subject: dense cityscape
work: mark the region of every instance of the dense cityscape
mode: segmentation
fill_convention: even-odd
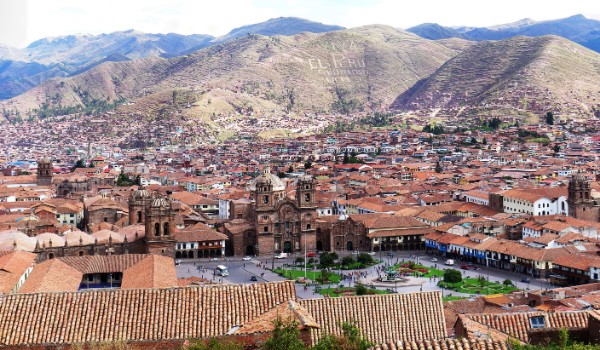
[[[0,349],[374,349],[378,350],[413,349],[598,349],[600,342],[600,108],[589,72],[600,67],[600,57],[592,39],[555,33],[555,28],[599,28],[600,22],[576,15],[562,20],[539,21],[527,20],[490,28],[444,27],[430,23],[403,30],[382,26],[346,28],[289,17],[237,28],[224,37],[148,34],[132,31],[42,39],[23,49],[0,46],[0,58],[11,63],[0,69],[0,143]],[[381,80],[372,67],[413,77]],[[559,70],[570,71],[563,84],[552,81]],[[36,63],[36,84],[25,66]],[[160,58],[149,49],[162,42]],[[499,47],[507,56],[496,60]],[[48,58],[58,54],[59,66]]]

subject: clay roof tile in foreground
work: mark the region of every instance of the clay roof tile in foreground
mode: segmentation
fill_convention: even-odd
[[[426,339],[440,339],[446,337],[446,329],[444,321],[443,308],[440,291],[429,292],[333,298],[300,300],[297,302],[310,313],[320,327],[319,329],[311,329],[311,341],[315,345],[324,334],[341,334],[341,322],[356,321],[358,327],[367,339],[375,343],[383,343],[400,340],[407,341],[416,341]]]
[[[289,281],[243,285],[229,285],[151,289],[98,290],[81,292],[41,293],[8,295],[0,297],[0,344],[15,347],[39,344],[69,344],[87,342],[122,341],[146,341],[160,339],[164,341],[211,337],[225,334],[234,326],[246,323],[278,305],[296,297],[294,283]],[[56,258],[53,263],[60,263]]]

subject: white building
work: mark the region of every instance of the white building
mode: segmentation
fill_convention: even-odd
[[[503,213],[522,213],[535,216],[550,215],[568,215],[568,207],[566,190],[559,188],[545,188],[541,189],[515,189],[506,191],[502,193],[503,199]]]

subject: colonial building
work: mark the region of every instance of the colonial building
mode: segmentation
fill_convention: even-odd
[[[228,253],[236,255],[270,254],[282,252],[298,252],[306,250],[311,251],[316,250],[316,231],[315,222],[317,215],[317,208],[315,194],[316,181],[311,177],[301,177],[297,180],[295,195],[293,199],[287,196],[285,182],[271,173],[269,167],[248,186],[253,201],[249,215],[245,220],[234,220],[225,226],[224,232],[228,235],[230,243]]]

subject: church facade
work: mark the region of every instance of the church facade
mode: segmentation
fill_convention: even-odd
[[[228,255],[264,255],[310,251],[317,250],[316,228],[317,208],[315,197],[316,193],[316,181],[311,177],[305,176],[297,179],[294,198],[289,198],[286,192],[286,187],[282,180],[270,173],[270,169],[266,168],[263,173],[250,184],[249,189],[253,203],[248,220],[237,223],[235,219],[231,224],[225,225],[224,231],[229,236]]]

